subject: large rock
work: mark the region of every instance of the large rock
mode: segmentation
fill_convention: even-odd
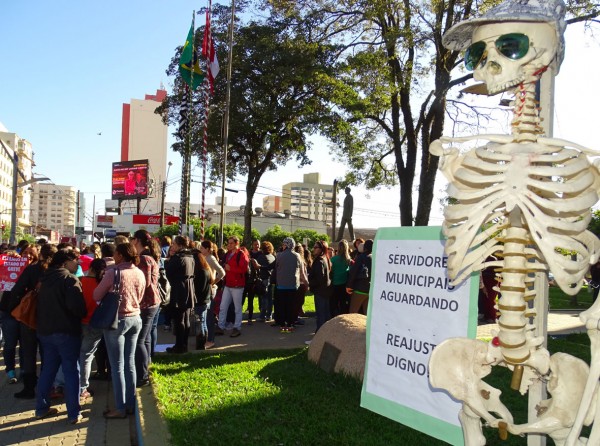
[[[315,335],[310,345],[308,352],[308,357],[310,361],[319,364],[325,343],[328,343],[340,352],[333,370],[336,373],[342,373],[363,380],[366,357],[366,316],[354,313],[350,314],[340,315],[324,324]]]

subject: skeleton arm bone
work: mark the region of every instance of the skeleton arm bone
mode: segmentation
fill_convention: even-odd
[[[537,138],[537,142],[544,145],[557,147],[562,148],[574,148],[580,152],[592,157],[600,157],[600,151],[585,147],[570,141],[558,138],[541,137],[541,136]]]

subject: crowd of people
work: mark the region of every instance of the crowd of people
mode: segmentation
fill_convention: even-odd
[[[183,236],[154,238],[146,230],[137,230],[132,237],[117,236],[114,241],[77,247],[67,243],[54,245],[41,240],[35,245],[22,240],[16,247],[0,246],[0,254],[27,258],[27,265],[10,291],[4,291],[0,298],[0,319],[4,345],[3,354],[8,383],[22,382],[23,388],[14,394],[15,398],[36,399],[35,417],[42,418],[58,413],[52,405],[53,399],[64,398],[69,423],[77,424],[81,419],[81,404],[93,394],[89,379],[112,379],[115,407],[104,412],[104,418],[124,418],[135,411],[135,387],[149,385],[149,367],[155,352],[159,319],[174,332],[174,345],[166,349],[167,353],[176,354],[188,352],[191,330],[195,333],[195,350],[214,348],[217,335],[241,336],[242,332],[243,306],[247,302],[247,324],[269,322],[283,333],[292,333],[297,325],[303,324],[303,305],[308,291],[314,294],[317,330],[330,319],[340,314],[355,312],[366,314],[371,274],[371,255],[373,240],[356,239],[351,246],[344,240],[338,242],[335,250],[325,241],[316,241],[311,249],[287,237],[277,249],[269,242],[254,240],[249,251],[236,236],[228,237],[226,249],[219,249],[210,241],[194,242]],[[109,291],[119,296],[116,328],[100,329],[93,326],[92,316]],[[35,328],[15,319],[11,313],[32,290],[37,290],[37,316]],[[37,362],[38,353],[41,358],[41,367],[38,375]],[[94,357],[97,370],[92,376]],[[17,361],[20,367],[20,375],[16,374]],[[255,298],[259,306],[255,313]]]

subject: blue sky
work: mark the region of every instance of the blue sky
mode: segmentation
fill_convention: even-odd
[[[92,199],[96,197],[98,211],[110,194],[110,171],[112,162],[119,160],[121,131],[122,104],[155,92],[162,82],[170,90],[171,80],[164,74],[176,47],[185,41],[194,11],[208,4],[189,1],[130,0],[94,2],[57,0],[52,2],[34,0],[25,2],[9,1],[2,6],[2,41],[0,55],[3,65],[0,71],[0,120],[7,129],[30,141],[34,148],[37,174],[49,177],[54,183],[74,186],[85,193],[88,213],[92,214]],[[600,99],[597,77],[600,67],[600,46],[590,38],[583,38],[583,26],[568,30],[566,58],[557,81],[555,134],[581,144],[597,147],[597,109]],[[398,190],[369,192],[357,187],[355,191],[355,226],[393,226],[397,224]],[[263,177],[261,193],[270,193],[288,181],[301,181],[303,173],[318,171],[323,172],[323,181],[329,183],[343,174],[343,166],[332,162],[325,142],[317,139],[311,155],[315,160],[312,165],[302,169],[289,165]],[[169,159],[174,162],[169,179],[179,178],[179,156],[169,151]],[[176,182],[168,189],[167,200],[178,201],[180,184]],[[229,204],[244,205],[245,193],[228,195]],[[192,201],[199,202],[199,185],[192,185]],[[244,189],[243,178],[229,187]],[[204,16],[197,16],[196,26],[204,24]],[[254,206],[260,205],[263,195],[256,195]],[[442,220],[434,216],[430,224],[439,224]],[[213,202],[214,194],[209,194],[209,202]],[[444,185],[437,183],[436,189],[442,189]]]

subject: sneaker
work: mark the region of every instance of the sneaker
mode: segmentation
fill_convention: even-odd
[[[36,413],[35,418],[38,419],[43,419],[57,414],[58,413],[58,409],[56,408],[51,408],[53,407],[49,408],[44,412],[40,413]]]
[[[308,340],[304,342],[306,345],[310,345],[312,342],[312,340]]]
[[[224,330],[221,327],[217,326],[216,326],[214,331],[215,335],[222,335],[224,334]]]
[[[86,399],[91,397],[93,396],[93,392],[89,391],[91,390],[85,389],[87,390],[82,391],[80,395],[80,399],[82,400],[86,400]]]
[[[241,335],[241,333],[239,329],[235,328],[231,331],[230,337],[237,337]]]
[[[211,341],[207,341],[205,344],[205,350],[208,349],[213,348],[215,345],[215,343]]]
[[[16,375],[14,370],[11,370],[7,372],[8,378],[8,383],[11,384],[16,384],[17,382],[17,380]]]
[[[74,425],[80,423],[83,419],[83,418],[82,414],[78,414],[77,417],[73,418],[74,419],[69,419],[68,422],[69,424]]]

